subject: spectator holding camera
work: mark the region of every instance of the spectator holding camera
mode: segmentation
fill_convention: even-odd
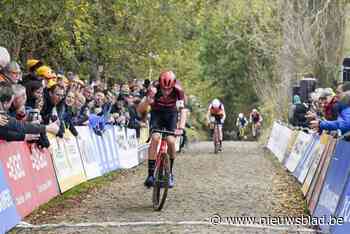
[[[60,123],[60,129],[59,131],[56,135],[63,138],[64,130],[63,114],[65,111],[65,106],[64,101],[65,95],[64,88],[57,84],[55,84],[50,87],[44,91],[44,102],[43,107],[41,111],[41,114],[43,121],[44,124],[48,124],[52,122],[59,121]]]
[[[59,131],[59,127],[56,122],[46,126],[44,125],[33,123],[21,122],[17,120],[9,115],[9,110],[12,105],[14,98],[14,93],[12,89],[11,85],[5,82],[0,82],[0,139],[8,141],[20,141],[27,140],[25,141],[39,140],[40,134],[44,134],[48,132],[55,134]]]

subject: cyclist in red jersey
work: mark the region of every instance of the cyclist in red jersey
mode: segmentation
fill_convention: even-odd
[[[149,87],[146,98],[141,102],[139,110],[147,110],[150,105],[151,110],[150,129],[165,129],[168,131],[174,131],[180,135],[185,127],[186,119],[186,113],[184,110],[184,91],[176,80],[175,74],[171,71],[165,71],[160,74],[159,80],[155,82]],[[154,185],[154,177],[153,177],[158,144],[160,140],[160,134],[154,133],[151,137],[151,143],[149,148],[148,173],[145,183],[146,188]],[[170,188],[174,186],[173,168],[176,150],[175,145],[175,136],[167,136],[168,146],[168,152],[170,156],[170,173],[169,186]],[[177,121],[178,111],[180,111],[180,119],[179,128],[177,128]]]
[[[207,115],[207,122],[211,130],[213,131],[214,127],[213,123],[215,122],[215,121],[219,123],[219,131],[220,147],[219,151],[222,151],[222,141],[223,139],[222,126],[226,118],[226,115],[223,103],[218,99],[216,97],[210,104],[208,108]]]

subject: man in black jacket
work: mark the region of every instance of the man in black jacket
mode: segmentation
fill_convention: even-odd
[[[14,98],[14,94],[10,84],[4,82],[0,82],[0,139],[8,141],[24,141],[22,140],[30,141],[39,139],[40,134],[48,132],[55,134],[59,131],[59,127],[57,123],[53,123],[47,126],[39,124],[29,123],[19,121],[14,118],[9,116],[8,113],[9,108],[10,108]]]
[[[44,105],[41,111],[42,118],[45,125],[49,124],[51,122],[59,121],[60,123],[60,127],[59,131],[56,135],[59,137],[63,137],[64,131],[64,127],[63,116],[65,112],[65,107],[64,103],[65,93],[64,88],[57,84],[56,84],[49,88],[50,89],[45,89],[44,92]]]

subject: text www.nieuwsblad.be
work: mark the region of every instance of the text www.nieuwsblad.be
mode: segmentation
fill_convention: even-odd
[[[343,217],[329,217],[324,216],[320,217],[303,216],[299,217],[279,216],[254,217],[248,216],[222,216],[218,214],[213,214],[209,219],[209,223],[213,225],[218,225],[222,224],[231,225],[303,225],[307,226],[322,225],[341,225],[345,222]]]

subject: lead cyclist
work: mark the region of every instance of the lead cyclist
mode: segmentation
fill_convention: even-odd
[[[168,131],[175,132],[177,136],[182,134],[186,123],[186,113],[184,110],[184,101],[185,95],[183,90],[176,78],[175,74],[171,71],[164,71],[160,73],[159,80],[152,84],[149,88],[146,96],[139,105],[138,111],[142,113],[150,108],[150,115],[151,113],[150,126],[151,129],[165,129]],[[157,148],[161,137],[159,133],[153,133],[151,137],[151,141],[148,153],[149,157],[148,162],[148,175],[144,184],[148,188],[153,186],[155,178],[154,177],[155,162],[157,154]],[[174,162],[176,153],[175,140],[176,140],[174,136],[167,136],[168,147],[168,151],[170,158],[170,170],[169,187],[171,188],[175,185],[173,170]],[[179,126],[177,129],[177,123],[178,111],[180,114]]]

